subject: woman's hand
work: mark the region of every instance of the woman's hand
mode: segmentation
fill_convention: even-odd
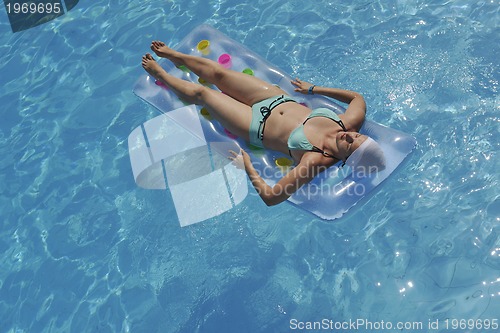
[[[245,170],[245,162],[247,163],[251,163],[250,157],[246,151],[240,148],[240,152],[238,153],[232,150],[229,150],[230,156],[228,156],[229,159],[233,161],[233,163],[236,167],[240,169]]]
[[[305,81],[303,81],[297,78],[296,77],[294,81],[293,79],[290,83],[296,87],[294,90],[303,94],[307,94],[309,93],[309,89],[312,85],[312,84]]]

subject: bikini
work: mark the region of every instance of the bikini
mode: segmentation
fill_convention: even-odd
[[[342,160],[326,152],[322,149],[310,143],[304,132],[304,125],[309,119],[317,117],[324,117],[330,119],[336,123],[345,131],[347,131],[342,121],[334,111],[326,108],[318,108],[311,111],[311,113],[302,124],[293,130],[288,139],[287,143],[290,156],[292,150],[301,150],[321,153],[324,156],[340,160]],[[272,110],[279,105],[286,102],[297,102],[286,95],[279,95],[267,99],[253,105],[252,108],[252,120],[249,132],[250,132],[250,143],[259,147],[264,147],[262,143],[264,135],[265,122],[270,115]]]
[[[342,121],[337,114],[333,111],[329,109],[325,108],[319,108],[312,110],[311,114],[307,117],[303,124],[294,129],[290,135],[287,142],[288,147],[290,156],[292,150],[300,150],[321,153],[323,156],[328,157],[335,159],[342,160],[326,152],[322,149],[310,143],[306,136],[304,132],[304,126],[307,121],[312,118],[319,117],[324,117],[330,119],[336,123],[342,128],[344,132],[348,132],[347,131]]]
[[[249,130],[249,135],[250,143],[258,147],[264,148],[263,143],[265,124],[273,109],[279,105],[286,102],[294,102],[296,101],[286,95],[279,95],[264,100],[253,105],[252,108],[252,118]]]

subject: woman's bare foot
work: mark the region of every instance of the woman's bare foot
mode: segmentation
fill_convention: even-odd
[[[153,41],[151,44],[151,49],[157,56],[165,58],[169,58],[174,55],[175,51],[170,48],[164,43],[160,41]]]
[[[142,66],[146,71],[147,72],[155,78],[158,79],[159,75],[159,74],[163,69],[154,59],[151,54],[147,53],[142,58]]]

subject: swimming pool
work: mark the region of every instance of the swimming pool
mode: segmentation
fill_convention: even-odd
[[[194,9],[191,1],[103,1],[83,2],[56,20],[13,35],[4,10],[0,10],[0,84],[1,195],[2,226],[0,230],[0,332],[291,332],[321,323],[323,331],[350,331],[341,324],[360,319],[358,332],[397,331],[396,324],[417,324],[407,332],[490,332],[494,329],[463,328],[469,319],[500,321],[500,278],[499,117],[499,34],[499,4],[495,1],[409,1],[373,2],[357,0],[347,6],[340,1],[273,1],[244,3],[233,1],[202,1]],[[138,62],[153,38],[175,43],[200,23],[210,24],[292,74],[320,85],[339,86],[361,91],[369,104],[368,118],[417,137],[417,150],[370,197],[334,223],[325,222],[286,203],[269,209],[255,196],[248,196],[243,203],[215,219],[180,229],[168,192],[148,191],[137,188],[132,177],[126,139],[131,130],[158,113],[133,95],[131,89],[142,70]]]

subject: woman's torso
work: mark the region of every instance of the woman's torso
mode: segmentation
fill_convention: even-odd
[[[298,103],[292,102],[288,102],[275,107],[266,122],[265,133],[263,143],[268,148],[289,154],[288,140],[291,134],[297,127],[301,126],[311,113],[311,109]],[[315,145],[321,145],[323,138],[327,135],[333,135],[344,130],[339,126],[334,124],[330,119],[323,117],[315,117],[308,120],[304,125],[304,134],[311,143]],[[308,152],[302,151],[294,150],[291,155],[298,164],[303,155]],[[326,161],[330,164],[337,162],[330,159]],[[342,119],[343,115],[338,115]]]

